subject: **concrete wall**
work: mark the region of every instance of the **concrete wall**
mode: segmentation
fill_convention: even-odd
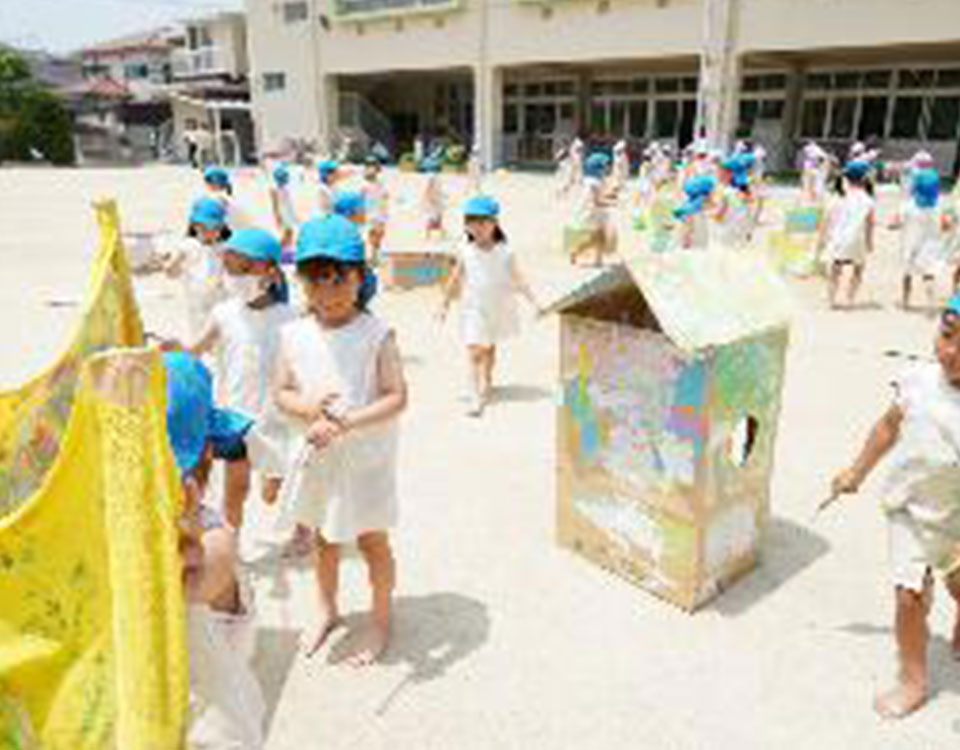
[[[250,61],[250,84],[258,142],[263,150],[275,148],[285,138],[313,139],[319,135],[318,107],[320,82],[317,75],[315,37],[319,31],[315,13],[310,16],[315,20],[288,24],[268,0],[247,0],[247,48]],[[283,72],[286,78],[285,90],[267,92],[264,90],[263,73]]]

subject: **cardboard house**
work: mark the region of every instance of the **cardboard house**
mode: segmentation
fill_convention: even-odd
[[[549,307],[561,315],[557,533],[559,542],[690,612],[755,566],[769,511],[769,488],[780,407],[790,311],[787,289],[765,261],[747,253],[721,250],[706,252],[647,253],[598,272]]]

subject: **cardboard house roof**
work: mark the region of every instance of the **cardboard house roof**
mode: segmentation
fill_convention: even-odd
[[[789,324],[793,309],[789,291],[782,280],[763,259],[745,252],[718,249],[709,251],[680,251],[658,254],[643,252],[624,257],[622,263],[597,272],[565,293],[547,308],[547,312],[563,312],[580,303],[630,284],[637,286],[667,337],[683,350],[692,351],[708,346],[721,345]]]

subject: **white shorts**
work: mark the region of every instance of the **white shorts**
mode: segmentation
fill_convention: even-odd
[[[920,524],[906,511],[894,511],[888,515],[888,537],[890,570],[893,585],[917,592],[923,592],[925,578],[934,568],[948,575],[960,567],[960,547],[953,537],[934,528]]]

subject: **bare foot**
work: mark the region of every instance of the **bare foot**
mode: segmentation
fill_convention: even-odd
[[[356,644],[345,657],[346,663],[355,668],[362,668],[374,664],[384,652],[388,644],[389,638],[389,626],[370,624],[359,637]]]
[[[888,691],[877,696],[874,702],[874,709],[883,719],[900,719],[917,710],[926,702],[926,690],[925,686],[913,683],[905,682]]]
[[[312,644],[306,653],[307,658],[311,657],[324,646],[331,636],[343,623],[342,618],[338,615],[333,615],[323,620],[318,630],[315,638]]]

